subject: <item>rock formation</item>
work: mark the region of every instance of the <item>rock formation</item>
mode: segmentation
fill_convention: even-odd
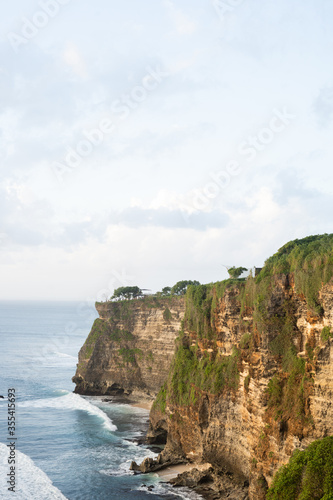
[[[281,465],[287,462],[295,449],[304,449],[314,440],[333,434],[333,338],[333,286],[332,251],[321,255],[320,242],[313,238],[319,249],[311,252],[312,239],[287,245],[271,258],[256,279],[250,277],[246,281],[230,280],[205,286],[193,287],[188,290],[184,324],[168,379],[158,395],[150,415],[149,440],[153,443],[155,429],[164,428],[167,435],[165,453],[176,457],[183,456],[192,461],[209,463],[217,473],[221,469],[229,470],[240,482],[249,481],[249,498],[255,500],[264,499],[274,474]],[[295,258],[297,266],[291,273],[293,263]],[[282,260],[284,272],[276,273],[281,267]]]
[[[254,500],[265,499],[267,490],[275,473],[281,465],[286,463],[295,449],[303,450],[313,441],[333,434],[333,234],[296,240],[286,245],[267,261],[258,276],[240,280],[231,279],[213,284],[188,287],[185,299],[175,298],[154,308],[147,307],[138,301],[128,302],[126,313],[117,302],[97,305],[100,317],[80,352],[78,369],[75,378],[77,392],[104,394],[119,390],[130,391],[136,388],[153,394],[160,388],[150,413],[149,442],[166,442],[165,449],[155,462],[150,459],[144,463],[145,471],[154,470],[162,464],[177,463],[186,460],[209,467],[209,472],[203,475],[196,472],[178,480],[178,484],[195,484],[195,473],[200,481],[210,481],[214,499],[230,495],[231,479],[237,483],[233,495]],[[175,354],[173,342],[180,327]]]
[[[96,303],[96,308],[99,314],[85,343],[79,353],[79,361],[73,381],[76,385],[75,392],[81,394],[99,395],[108,394],[129,394],[134,393],[154,397],[167,377],[175,348],[175,339],[178,335],[185,308],[184,297],[168,297],[162,298],[147,297],[128,301]]]

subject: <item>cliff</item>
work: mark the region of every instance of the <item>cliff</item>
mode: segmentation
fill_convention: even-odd
[[[227,470],[243,485],[249,484],[248,497],[244,489],[235,498],[263,499],[275,473],[281,465],[287,463],[294,450],[303,450],[313,441],[333,434],[333,339],[333,235],[319,237],[310,237],[287,244],[268,260],[257,278],[234,280],[188,288],[186,296],[186,312],[175,355],[168,378],[157,397],[150,414],[149,440],[153,443],[155,434],[160,437],[160,429],[164,428],[167,434],[166,446],[158,462],[178,460],[182,457],[194,462],[211,464],[216,488],[224,499],[223,486],[215,480]]]
[[[75,392],[81,394],[101,395],[106,394],[130,394],[134,392],[149,396],[155,396],[168,375],[175,348],[175,341],[184,315],[185,305],[184,297],[175,296],[162,298],[148,297],[127,301],[96,303],[96,308],[99,314],[99,318],[95,320],[91,331],[79,353],[79,360],[73,381],[76,385]]]
[[[314,441],[333,435],[333,234],[310,237],[288,243],[267,261],[257,276],[244,279],[231,279],[207,285],[189,286],[184,297],[153,298],[96,304],[100,315],[79,354],[79,362],[75,378],[77,392],[87,394],[129,393],[140,390],[142,394],[157,395],[150,413],[148,442],[166,442],[165,448],[156,461],[147,458],[139,467],[134,462],[131,467],[146,472],[159,469],[168,464],[191,461],[201,469],[177,478],[176,484],[193,486],[200,483],[213,492],[211,498],[264,500],[279,466],[287,463],[295,450],[306,450]],[[277,483],[266,498],[287,498],[277,490],[284,478],[282,474]],[[297,491],[301,491],[303,474],[299,474]],[[289,496],[288,500],[295,500],[298,496]]]

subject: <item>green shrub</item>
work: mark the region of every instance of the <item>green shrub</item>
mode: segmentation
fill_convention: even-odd
[[[214,394],[218,394],[227,388],[234,390],[238,388],[239,378],[238,364],[240,353],[235,347],[231,356],[217,356],[211,360],[207,354],[200,360],[198,360],[195,349],[185,347],[181,345],[177,349],[173,364],[171,371],[172,374],[169,388],[171,397],[175,403],[187,405],[193,400],[195,392],[193,386],[201,390]]]
[[[143,354],[141,350],[142,349],[136,348],[131,349],[129,348],[122,348],[118,350],[119,355],[121,355],[123,359],[123,361],[127,363],[136,364],[136,357],[142,358]]]
[[[166,406],[167,386],[166,382],[165,382],[159,391],[155,399],[153,404],[152,409],[158,409],[163,413],[165,412]]]
[[[248,332],[244,334],[240,341],[239,346],[242,349],[249,349],[251,345],[252,341],[252,335]]]
[[[166,307],[163,313],[163,319],[167,322],[171,321],[172,317],[172,314],[169,308],[167,307]]]
[[[288,464],[281,467],[274,477],[273,482],[267,493],[267,500],[333,500],[333,437],[327,437],[321,440],[318,440],[309,445],[307,449],[303,451],[296,450],[290,459]]]
[[[135,339],[135,336],[129,331],[116,328],[113,328],[113,329],[109,335],[109,338],[113,341],[120,342],[124,340],[126,341],[130,341]]]
[[[331,331],[330,327],[327,327],[327,326],[323,328],[321,334],[321,339],[325,342],[327,342],[329,338],[333,337],[333,333]]]
[[[94,321],[94,322],[91,330],[84,344],[86,348],[85,353],[85,359],[90,358],[94,349],[95,345],[97,341],[102,335],[107,334],[109,333],[110,329],[108,325],[105,321],[99,318]]]
[[[257,283],[271,276],[278,274],[294,273],[295,286],[298,293],[302,293],[305,297],[309,308],[316,314],[320,314],[322,310],[319,302],[318,293],[323,283],[327,283],[333,277],[333,234],[318,235],[311,236],[301,239],[297,239],[288,243],[279,249],[278,252],[267,260],[264,267],[256,279]]]

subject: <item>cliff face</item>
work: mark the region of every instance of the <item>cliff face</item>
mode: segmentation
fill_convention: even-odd
[[[73,381],[76,385],[75,392],[82,394],[129,394],[135,391],[154,396],[158,391],[167,377],[175,348],[175,339],[178,334],[184,313],[185,304],[183,297],[171,297],[161,298],[145,297],[147,298],[128,301],[97,303],[96,308],[99,314],[85,343],[79,353],[79,360]]]
[[[205,463],[210,468],[194,473],[203,481],[214,482],[215,498],[221,493],[221,498],[263,500],[278,468],[287,462],[295,449],[305,450],[313,441],[333,434],[333,235],[323,235],[290,242],[269,259],[257,277],[189,287],[185,297],[154,298],[98,304],[97,309],[100,315],[79,354],[79,362],[75,378],[76,392],[88,394],[108,394],[138,390],[147,394],[157,395],[150,413],[150,426],[147,438],[151,442],[166,442],[165,449],[155,462],[150,459],[132,466],[144,472],[186,459],[198,463]],[[231,493],[230,474],[239,479],[235,488]]]
[[[167,431],[167,444],[164,455],[185,456],[190,460],[209,462],[216,471],[228,470],[244,481],[250,481],[249,498],[257,500],[266,498],[266,491],[276,470],[288,460],[295,449],[304,449],[314,440],[333,434],[333,340],[330,335],[333,330],[333,282],[321,283],[315,310],[309,304],[305,296],[295,285],[295,275],[291,273],[266,278],[259,283],[251,278],[244,283],[231,282],[198,287],[188,290],[184,327],[179,340],[173,364],[167,382],[159,394],[150,414],[149,438],[153,443],[155,430],[157,435],[162,427]]]

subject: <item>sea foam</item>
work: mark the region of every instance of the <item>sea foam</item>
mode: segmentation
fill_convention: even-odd
[[[99,417],[103,420],[103,424],[106,429],[112,432],[117,430],[117,428],[112,422],[108,416],[102,410],[79,395],[72,393],[68,393],[62,396],[52,398],[32,400],[33,401],[24,401],[19,403],[19,408],[53,408],[57,409],[80,410],[85,411],[90,414]]]
[[[0,498],[12,498],[16,500],[67,500],[65,496],[53,485],[51,479],[40,469],[39,469],[29,457],[16,449],[16,476],[17,480],[15,489],[15,493],[8,491],[7,476],[9,471],[8,458],[8,447],[4,444],[0,442]]]

